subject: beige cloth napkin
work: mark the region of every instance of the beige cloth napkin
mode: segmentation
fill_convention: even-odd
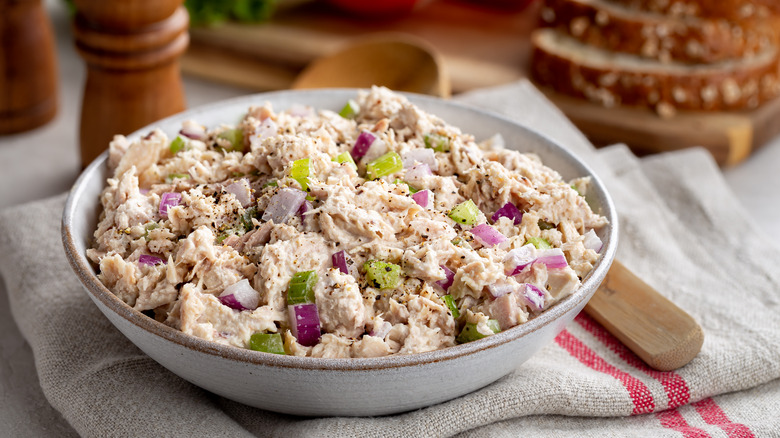
[[[505,114],[566,144],[592,165],[607,184],[617,204],[621,223],[619,258],[646,281],[689,312],[703,325],[706,338],[701,354],[687,366],[675,372],[653,372],[591,319],[581,315],[558,338],[510,375],[485,388],[452,401],[405,414],[371,418],[300,418],[253,409],[211,394],[182,380],[152,361],[116,331],[91,302],[70,269],[60,242],[59,225],[64,196],[16,207],[0,213],[0,271],[5,282],[14,318],[34,353],[40,384],[47,398],[78,433],[91,437],[130,436],[212,437],[273,436],[450,436],[493,437],[512,436],[593,437],[613,436],[728,437],[775,436],[780,429],[777,407],[780,403],[780,252],[769,244],[752,225],[725,184],[716,165],[706,152],[697,149],[638,159],[621,145],[597,151],[530,83],[522,82],[461,96],[460,100]]]

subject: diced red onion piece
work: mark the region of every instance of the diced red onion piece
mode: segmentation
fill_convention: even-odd
[[[419,205],[424,208],[431,208],[431,202],[433,197],[433,193],[429,190],[425,189],[413,194],[412,195],[413,200]]]
[[[143,254],[139,258],[138,262],[141,264],[145,265],[152,266],[162,263],[162,264],[166,264],[167,262],[163,259],[162,258],[150,255]]]
[[[410,168],[417,164],[427,164],[432,171],[438,170],[438,163],[436,160],[434,150],[429,148],[416,148],[405,152],[402,155],[402,160],[404,168]]]
[[[379,326],[374,328],[368,335],[378,337],[384,339],[392,328],[392,324],[387,321],[383,321]]]
[[[358,160],[364,156],[368,151],[371,146],[374,142],[376,138],[373,134],[367,131],[362,131],[359,135],[352,150],[351,154],[355,160]]]
[[[256,129],[254,135],[250,136],[250,143],[251,147],[255,147],[259,146],[261,142],[265,139],[273,136],[277,134],[278,130],[278,126],[276,122],[269,117],[266,117]]]
[[[227,287],[218,297],[221,303],[236,310],[253,310],[258,307],[260,300],[260,295],[250,284],[248,279],[243,279]]]
[[[171,207],[177,206],[181,203],[182,195],[177,192],[166,192],[161,195],[161,197],[158,211],[161,217],[166,218],[168,217],[168,209]]]
[[[602,249],[603,243],[596,233],[592,228],[591,230],[584,234],[583,239],[583,244],[587,249],[591,249],[598,252]]]
[[[470,231],[474,236],[478,242],[487,247],[492,247],[502,243],[508,239],[496,229],[488,224],[481,224],[472,228]]]
[[[272,221],[277,224],[285,223],[294,215],[298,212],[304,202],[306,197],[306,193],[297,189],[284,187],[278,190],[271,198],[267,207],[262,216],[263,221]]]
[[[347,259],[346,251],[342,250],[337,252],[332,255],[332,263],[333,267],[338,269],[344,274],[350,274]]]
[[[179,133],[180,135],[196,140],[205,140],[207,136],[205,130],[202,126],[194,124],[188,124],[183,126]]]
[[[312,210],[313,206],[311,202],[307,200],[305,200],[301,205],[297,213],[301,218],[303,221],[304,215],[304,214],[311,210]]]
[[[406,170],[404,178],[407,182],[412,183],[422,183],[426,179],[433,174],[428,164],[417,164]]]
[[[507,268],[508,275],[513,276],[519,274],[524,268],[532,263],[536,260],[536,249],[531,243],[515,249],[508,252],[504,259],[506,270]]]
[[[493,214],[491,218],[494,223],[497,222],[500,217],[505,217],[509,218],[513,220],[514,225],[520,224],[522,219],[522,213],[513,203],[507,203],[499,209]]]
[[[529,283],[525,283],[523,295],[526,299],[531,305],[534,309],[540,311],[544,309],[545,303],[545,293],[541,289],[534,285]]]
[[[150,190],[148,189],[139,189],[139,191],[141,194],[146,195],[148,194]]]
[[[551,249],[542,249],[537,251],[537,257],[534,263],[541,263],[545,264],[549,268],[563,268],[569,265],[568,264],[563,251],[559,248],[553,248]]]
[[[232,193],[243,207],[247,207],[252,204],[252,195],[251,188],[247,179],[243,178],[240,180],[232,183],[225,188],[228,193]]]
[[[512,293],[515,289],[517,285],[505,280],[500,280],[492,284],[488,285],[488,289],[491,294],[494,298],[497,298],[507,294]]]
[[[292,333],[296,338],[298,343],[305,346],[314,346],[319,342],[321,335],[320,325],[317,307],[315,303],[304,303],[306,304],[289,305],[288,308],[290,324]]]
[[[435,283],[438,285],[446,292],[452,284],[454,279],[455,273],[444,265],[439,265],[444,271],[445,275],[445,279]]]

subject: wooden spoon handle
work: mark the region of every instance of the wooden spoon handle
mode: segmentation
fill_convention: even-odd
[[[586,306],[585,311],[651,367],[661,371],[675,370],[687,364],[698,354],[703,343],[704,335],[700,326],[691,316],[644,282],[618,261],[614,261],[604,281]]]

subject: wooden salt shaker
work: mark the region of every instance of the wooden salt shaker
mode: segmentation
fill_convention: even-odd
[[[48,122],[56,115],[58,100],[57,68],[52,27],[40,0],[0,0],[0,134],[9,134],[36,128]]]
[[[116,1],[94,0],[75,0],[77,13],[74,23],[74,32],[77,49],[87,65],[87,76],[83,99],[80,128],[81,163],[84,167],[106,149],[114,135],[130,133],[152,122],[181,111],[186,107],[178,60],[187,47],[189,41],[188,28],[189,18],[181,0],[126,0]]]

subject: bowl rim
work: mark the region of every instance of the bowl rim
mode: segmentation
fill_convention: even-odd
[[[587,164],[568,149],[543,134],[494,112],[461,103],[420,94],[396,92],[407,97],[414,103],[423,102],[454,107],[456,111],[469,112],[510,124],[549,146],[582,169],[602,191],[601,214],[610,220],[601,256],[593,268],[583,279],[579,288],[549,309],[524,323],[476,341],[427,352],[367,358],[317,358],[270,354],[217,343],[186,334],[145,315],[129,306],[110,291],[96,276],[85,254],[79,253],[72,226],[77,204],[85,195],[86,181],[106,163],[109,151],[105,151],[90,163],[79,176],[68,194],[62,217],[61,234],[68,261],[89,294],[111,312],[146,332],[190,350],[242,363],[279,368],[340,371],[365,371],[415,366],[452,360],[500,347],[552,324],[565,314],[590,298],[604,278],[616,254],[618,234],[618,220],[614,203],[604,184]],[[160,125],[192,118],[203,112],[212,112],[222,108],[284,98],[289,96],[312,94],[355,95],[365,88],[334,88],[328,89],[288,90],[250,94],[194,107],[149,124],[128,135],[131,140]]]

